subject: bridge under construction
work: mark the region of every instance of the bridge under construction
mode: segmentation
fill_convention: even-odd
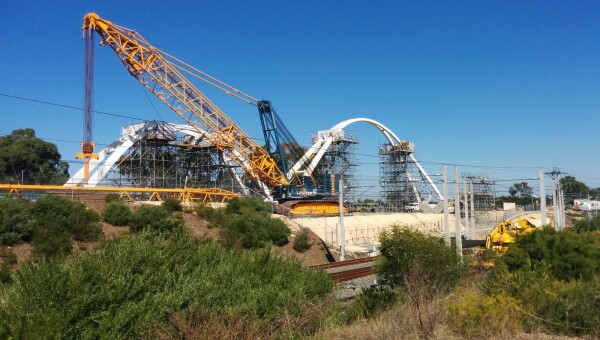
[[[84,128],[82,150],[76,157],[83,160],[83,166],[64,185],[65,190],[92,190],[114,192],[129,199],[161,199],[167,196],[187,200],[223,200],[240,195],[256,195],[278,202],[300,201],[325,202],[322,207],[331,207],[341,189],[346,192],[346,201],[359,200],[354,189],[359,185],[354,173],[357,165],[355,149],[360,140],[347,128],[354,123],[368,124],[381,132],[386,142],[380,148],[380,184],[383,203],[393,211],[401,211],[408,203],[439,202],[444,198],[433,181],[416,159],[414,143],[401,139],[389,128],[376,120],[368,118],[352,118],[315,133],[310,147],[301,147],[268,100],[259,100],[227,84],[151,45],[136,31],[117,25],[92,13],[85,15],[83,27],[85,67],[84,72]],[[120,138],[96,153],[92,135],[93,130],[94,58],[94,36],[100,36],[100,45],[111,47],[129,74],[175,113],[183,122],[148,121],[122,127]],[[202,85],[214,87],[233,97],[257,107],[264,136],[264,145],[260,145],[251,138],[208,98],[191,79]],[[29,187],[2,186],[0,189],[15,192],[22,190],[60,190],[55,187]]]

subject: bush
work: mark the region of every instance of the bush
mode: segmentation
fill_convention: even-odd
[[[28,210],[30,206],[30,202],[26,200],[9,196],[4,198],[0,199],[0,245],[13,245],[22,241],[29,241],[31,238],[33,229],[30,223],[28,223]]]
[[[390,230],[384,231],[380,237],[381,247],[381,257],[376,264],[376,273],[393,286],[415,289],[419,286],[428,298],[438,294],[446,293],[456,286],[465,273],[465,268],[460,257],[454,249],[446,246],[441,238],[427,235],[395,224]],[[407,285],[415,285],[415,287],[407,287]]]
[[[221,234],[226,245],[248,249],[265,247],[269,244],[280,246],[286,245],[288,241],[287,237],[292,233],[285,223],[280,220],[261,215],[249,211],[243,215],[237,215],[232,218]]]
[[[309,240],[309,235],[307,230],[303,230],[299,235],[297,235],[293,243],[293,249],[299,252],[304,252],[309,249],[310,249],[311,245],[310,241]]]
[[[202,243],[181,234],[168,239],[134,236],[101,246],[94,252],[71,257],[64,261],[38,261],[21,268],[13,275],[14,281],[11,285],[0,288],[0,338],[16,337],[19,330],[25,330],[30,339],[45,338],[53,332],[64,338],[152,338],[152,334],[142,334],[147,330],[167,321],[174,316],[197,315],[203,312],[216,317],[239,316],[247,323],[268,325],[277,322],[302,317],[306,306],[317,304],[332,291],[332,281],[324,272],[308,270],[297,263],[285,261],[274,257],[266,250],[239,253],[227,250],[215,243]],[[301,337],[321,321],[327,309],[306,315],[301,324],[290,330],[280,330]],[[282,322],[280,329],[290,325]]]
[[[180,231],[183,225],[181,220],[174,219],[168,211],[161,206],[141,205],[132,213],[129,223],[130,229],[134,232],[138,232],[145,231],[152,234],[171,233]]]
[[[0,251],[0,258],[6,263],[10,265],[14,265],[18,263],[17,255],[16,254],[12,249],[8,248],[1,248]]]
[[[32,241],[33,249],[33,255],[36,257],[41,258],[45,257],[50,258],[62,257],[72,252],[72,245],[70,236],[61,223],[50,220],[46,222],[38,225],[37,224]]]
[[[95,211],[88,209],[81,203],[73,202],[71,214],[68,216],[67,222],[71,228],[71,233],[74,239],[78,241],[94,241],[99,239],[102,234],[102,229],[100,223],[100,216]]]
[[[600,326],[597,322],[597,318],[600,313],[600,305],[597,298],[600,293],[600,282],[597,276],[590,281],[576,280],[563,281],[554,277],[551,266],[543,263],[535,263],[530,267],[525,267],[511,271],[502,263],[493,270],[482,286],[489,296],[507,295],[517,300],[522,309],[519,315],[524,323],[524,327],[529,331],[542,331],[570,335],[585,335],[600,336]]]
[[[172,198],[167,198],[162,202],[161,206],[166,209],[169,213],[179,212],[182,211],[182,207],[181,203],[178,199]]]
[[[269,216],[271,213],[271,204],[263,201],[263,199],[256,197],[236,197],[228,200],[226,210],[227,214],[231,215],[238,214],[255,213],[262,216]]]
[[[417,310],[417,314],[421,335],[427,338],[432,337],[440,312],[439,308],[435,308],[433,305],[438,297],[448,292],[458,284],[465,272],[465,268],[460,257],[454,248],[447,247],[441,238],[428,235],[395,224],[391,229],[385,231],[380,235],[381,249],[381,256],[375,265],[375,272],[383,279],[393,287],[401,287]]]
[[[131,217],[131,211],[127,205],[123,202],[119,201],[113,201],[106,204],[103,210],[103,217],[104,221],[110,224],[117,226],[124,226],[128,224]]]
[[[218,220],[218,224],[226,227],[221,234],[226,244],[232,246],[236,246],[248,249],[253,248],[258,248],[273,244],[279,246],[287,244],[291,231],[283,221],[271,217],[271,206],[260,198],[254,197],[237,197],[228,201],[227,207],[224,212],[226,216],[220,216],[219,212],[213,213],[213,221]]]
[[[514,298],[504,295],[489,296],[468,292],[454,296],[445,303],[448,324],[452,330],[463,338],[470,339],[480,339],[487,338],[491,336],[503,336],[508,338],[522,329],[519,307],[520,303]]]
[[[12,281],[11,266],[7,263],[2,263],[0,266],[0,282],[1,284],[5,284],[12,283]]]
[[[212,219],[214,212],[215,214],[215,209],[202,203],[197,203],[194,207],[194,211],[198,217],[203,218],[210,222]]]
[[[399,291],[387,288],[383,288],[380,286],[373,286],[368,288],[364,288],[361,294],[356,297],[349,307],[349,316],[350,320],[362,318],[370,318],[385,310],[396,302],[400,293]]]
[[[107,194],[104,199],[105,203],[109,203],[117,201],[121,201],[120,196],[116,194],[110,193],[111,194]]]
[[[101,227],[99,223],[99,215],[93,211],[87,208],[81,203],[72,201],[66,197],[46,195],[42,196],[31,205],[30,212],[31,222],[33,226],[33,234],[32,243],[34,247],[34,255],[39,256],[55,257],[64,255],[71,252],[71,243],[70,238],[81,241],[90,241],[99,239],[101,235]]]
[[[594,233],[576,233],[571,230],[557,232],[551,228],[545,228],[541,230],[522,237],[513,245],[501,259],[507,265],[510,270],[517,270],[521,268],[528,267],[535,263],[544,262],[549,264],[553,276],[559,279],[565,280],[582,278],[588,280],[600,273],[600,242],[599,235]]]
[[[600,214],[597,214],[597,215],[591,218],[585,218],[581,220],[575,221],[575,228],[578,233],[590,231],[600,231]]]

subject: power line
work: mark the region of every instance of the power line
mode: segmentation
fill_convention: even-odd
[[[0,93],[0,96],[15,99],[32,102],[48,105],[65,108],[82,111],[84,110],[83,108],[69,105],[56,103],[42,100],[35,99]],[[136,117],[119,114],[111,113],[102,111],[94,110],[93,112],[98,114],[116,117],[123,118],[131,119],[141,121],[149,121],[147,120]]]

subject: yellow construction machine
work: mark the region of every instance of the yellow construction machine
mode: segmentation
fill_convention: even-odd
[[[470,265],[474,268],[480,270],[487,270],[495,266],[495,257],[504,255],[507,252],[510,245],[515,243],[518,238],[531,233],[539,229],[535,225],[525,218],[521,218],[516,221],[505,220],[496,225],[491,232],[487,235],[486,240],[467,240],[463,241],[463,248],[470,248],[470,252],[473,256]]]
[[[505,220],[499,223],[488,235],[486,239],[485,247],[494,251],[499,255],[503,255],[508,249],[509,245],[516,242],[519,237],[528,234],[537,230],[538,228],[528,220],[524,218],[515,221]]]

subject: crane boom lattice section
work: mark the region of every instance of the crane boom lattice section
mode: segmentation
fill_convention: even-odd
[[[253,178],[273,187],[290,184],[285,176],[268,153],[253,140],[189,81],[181,74],[180,70],[193,75],[194,69],[152,46],[141,36],[137,32],[114,24],[93,13],[88,13],[84,19],[84,30],[93,29],[101,36],[103,45],[107,45],[112,48],[132,76],[174,111],[191,126],[199,132],[204,133],[205,138],[230,158],[236,161],[241,168]]]

